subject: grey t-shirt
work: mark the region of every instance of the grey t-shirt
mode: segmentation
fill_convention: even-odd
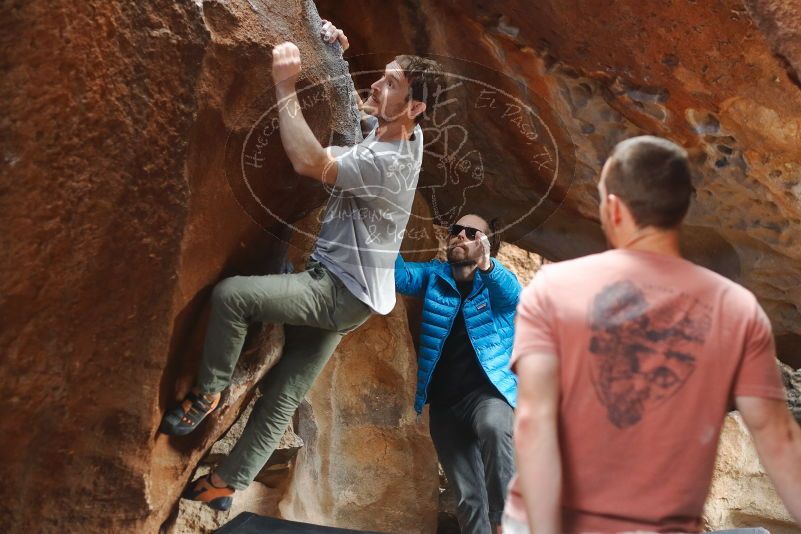
[[[376,138],[377,119],[371,117],[372,132],[360,143],[350,147],[328,147],[338,164],[337,178],[323,216],[321,228],[312,257],[322,263],[358,298],[379,314],[388,314],[395,305],[394,265],[411,211],[422,162],[423,146],[422,130],[419,125],[415,126],[411,139],[398,141],[382,141]]]

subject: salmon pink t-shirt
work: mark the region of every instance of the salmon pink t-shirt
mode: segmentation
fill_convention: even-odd
[[[711,480],[721,426],[737,395],[784,399],[785,393],[776,362],[770,323],[752,293],[720,275],[678,257],[632,250],[616,250],[545,266],[523,292],[518,309],[512,367],[521,359],[552,353],[560,362],[559,440],[563,474],[563,528],[565,532],[697,532],[701,527],[702,511]],[[515,519],[527,521],[517,477],[511,483],[506,512]]]

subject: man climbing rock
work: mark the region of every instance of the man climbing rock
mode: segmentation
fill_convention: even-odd
[[[217,284],[212,294],[211,313],[197,383],[181,404],[165,414],[160,431],[173,435],[186,435],[217,407],[222,392],[229,384],[250,322],[284,323],[285,343],[281,357],[259,385],[263,395],[256,404],[239,441],[214,472],[189,484],[183,496],[223,511],[231,506],[234,490],[247,488],[270,456],[301,401],[345,334],[361,325],[372,313],[387,314],[395,304],[393,265],[411,210],[423,153],[421,121],[426,109],[432,109],[439,89],[445,86],[441,71],[435,62],[414,56],[399,56],[387,65],[383,76],[371,86],[370,97],[361,105],[373,131],[357,146],[322,148],[305,121],[294,86],[302,68],[297,45],[287,41],[273,48],[272,74],[277,96],[281,142],[297,173],[333,187],[313,253],[304,273],[228,278]],[[338,41],[344,50],[349,44],[343,32],[326,21],[320,33],[329,44]]]
[[[509,368],[512,346],[515,311],[521,287],[515,276],[492,256],[497,251],[498,235],[487,221],[476,215],[466,215],[450,227],[447,246],[447,262],[407,263],[398,255],[395,272],[397,292],[424,299],[418,362],[419,366],[415,409],[420,414],[425,403],[430,402],[430,433],[440,461],[457,496],[457,515],[462,533],[485,534],[499,529],[508,485],[514,471],[512,436],[513,414],[517,391],[516,378]],[[488,236],[496,243],[491,246]]]
[[[734,401],[753,438],[761,461],[793,518],[801,520],[801,429],[790,414],[775,359],[775,348],[769,320],[752,293],[724,277],[681,258],[679,232],[692,195],[691,175],[686,152],[668,140],[644,135],[619,143],[602,169],[599,185],[601,226],[614,250],[544,267],[521,295],[512,364],[520,379],[515,429],[518,475],[511,486],[504,522],[505,534],[554,534],[588,532],[698,532],[702,527],[702,511],[711,481],[720,431],[725,415]]]

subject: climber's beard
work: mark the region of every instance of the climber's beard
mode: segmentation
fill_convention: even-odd
[[[367,100],[363,102],[362,111],[378,119],[379,124],[388,124],[393,123],[403,118],[408,115],[408,110],[409,106],[408,102],[397,103],[391,104],[391,99],[385,100],[379,100],[371,93]]]
[[[379,105],[371,94],[365,102],[364,100],[362,107],[362,111],[370,115],[374,116],[378,116],[379,110]]]
[[[448,247],[446,254],[447,262],[453,266],[471,266],[476,265],[476,260],[469,257],[468,246],[464,243],[458,243]]]

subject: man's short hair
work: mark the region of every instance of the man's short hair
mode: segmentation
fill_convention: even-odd
[[[652,226],[662,229],[671,229],[680,225],[688,210],[693,190],[690,169],[687,152],[675,143],[655,136],[639,136],[618,143],[611,154],[605,181],[607,194],[614,194],[624,202],[631,212],[635,222],[640,227]]]
[[[421,122],[423,118],[433,112],[436,102],[444,93],[446,86],[446,77],[440,65],[436,61],[412,55],[399,55],[394,58],[400,66],[410,86],[409,99],[426,103],[426,111],[414,118],[417,123]]]

